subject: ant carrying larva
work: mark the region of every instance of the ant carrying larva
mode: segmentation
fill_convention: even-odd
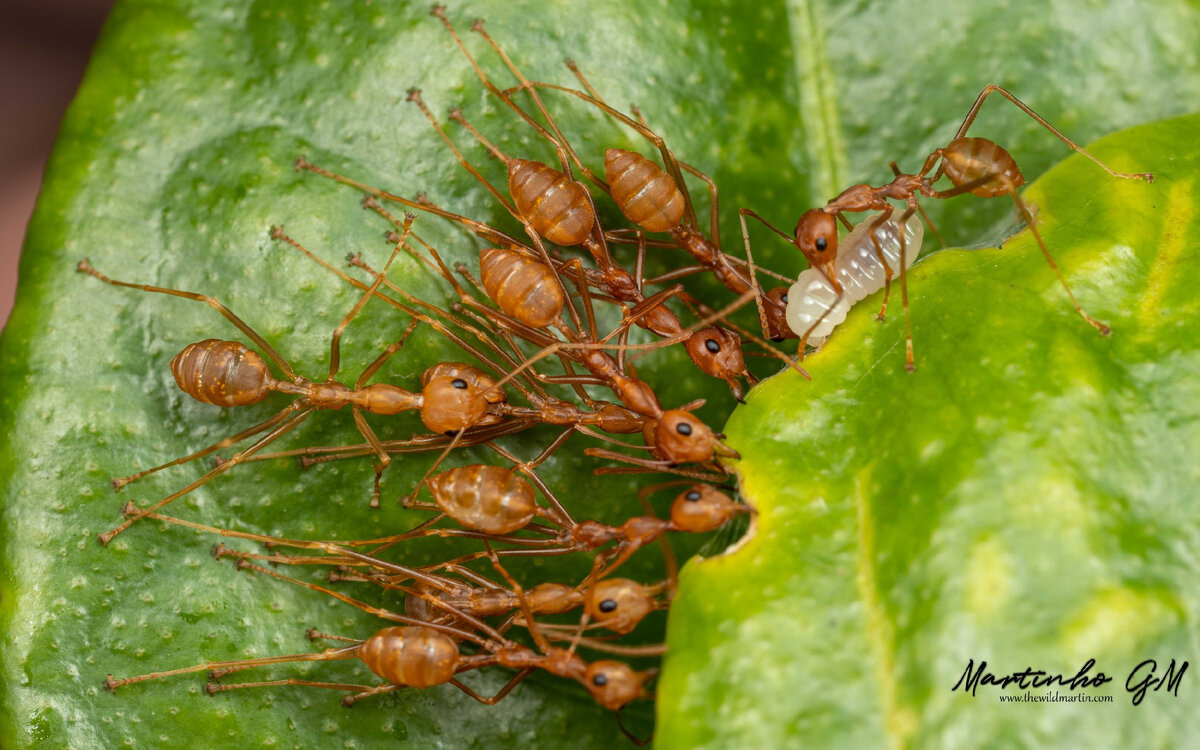
[[[878,187],[862,184],[850,187],[823,207],[805,212],[790,236],[751,210],[741,209],[744,238],[749,247],[744,217],[755,218],[799,248],[812,268],[820,269],[840,297],[845,294],[836,267],[839,248],[837,225],[839,219],[848,226],[844,213],[882,211],[871,222],[872,229],[889,221],[895,209],[889,200],[903,201],[907,206],[899,221],[902,226],[921,208],[917,196],[944,199],[967,193],[986,198],[1007,195],[1011,197],[1022,221],[1033,235],[1046,261],[1054,272],[1078,315],[1103,335],[1110,335],[1110,328],[1086,312],[1079,303],[1037,229],[1031,210],[1016,192],[1026,182],[1014,159],[1005,149],[988,139],[965,136],[982,104],[991,93],[999,93],[1068,146],[1094,162],[1113,177],[1153,182],[1153,174],[1117,172],[1069,139],[1011,93],[995,84],[988,84],[978,96],[955,135],[944,147],[933,150],[917,173],[905,174],[893,163],[894,181]],[[906,262],[900,262],[899,270],[906,325],[906,368],[910,371],[916,369],[908,305]],[[885,297],[879,318],[884,315],[894,270],[885,258],[882,246],[876,242],[875,251],[885,271]],[[818,320],[801,333],[800,352],[822,321]],[[944,175],[954,186],[945,190],[937,190],[933,186]],[[908,252],[901,236],[900,259],[906,259]]]

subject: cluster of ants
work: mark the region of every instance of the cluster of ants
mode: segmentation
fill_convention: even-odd
[[[216,338],[190,344],[170,362],[176,382],[193,399],[221,407],[249,406],[278,391],[296,399],[269,419],[186,456],[114,481],[118,488],[158,471],[254,440],[186,486],[144,508],[128,502],[124,522],[99,537],[103,544],[145,518],[269,546],[257,553],[216,546],[217,557],[332,597],[390,623],[363,640],[311,631],[310,637],[345,643],[319,652],[234,660],[106,680],[109,689],[183,673],[208,671],[210,693],[253,686],[289,684],[344,690],[346,706],[378,694],[449,683],[483,703],[496,703],[534,670],[577,681],[605,708],[616,710],[647,694],[654,670],[638,671],[615,657],[585,662],[581,648],[616,657],[661,653],[661,647],[624,646],[589,634],[594,627],[628,635],[648,613],[669,606],[677,579],[666,534],[711,532],[751,510],[728,495],[726,460],[738,454],[693,413],[696,403],[667,407],[627,363],[627,352],[681,344],[700,371],[725,381],[738,400],[756,380],[746,367],[741,340],[750,340],[794,369],[809,347],[825,339],[854,303],[899,278],[907,317],[906,272],[922,246],[921,198],[1010,195],[1080,316],[1105,335],[1109,329],[1081,308],[1036,231],[1030,209],[1015,192],[1024,179],[1009,153],[990,141],[964,135],[988,94],[999,93],[1115,177],[1151,180],[1152,175],[1116,173],[1070,141],[1007,91],[991,85],[980,94],[952,141],[929,155],[917,174],[903,174],[893,162],[894,181],[881,186],[857,185],[800,218],[793,233],[784,233],[748,209],[740,210],[746,259],[725,254],[720,244],[716,185],[700,171],[678,159],[635,108],[630,116],[608,105],[575,64],[566,62],[583,90],[528,80],[477,21],[473,26],[519,83],[508,90],[497,87],[469,51],[440,6],[432,10],[490,93],[555,148],[560,165],[509,156],[490,142],[457,109],[449,115],[508,169],[507,196],[464,156],[415,88],[408,95],[461,163],[525,229],[526,240],[437,206],[423,196],[409,200],[299,159],[296,168],[361,190],[365,207],[386,221],[393,252],[378,271],[354,255],[357,277],[323,260],[277,226],[269,237],[313,259],[362,292],[332,334],[329,373],[322,382],[301,377],[267,341],[223,304],[209,295],[111,279],[82,260],[77,269],[109,284],[208,303],[258,347]],[[439,457],[402,502],[434,514],[417,527],[391,536],[366,540],[310,541],[234,531],[163,515],[163,507],[240,464],[276,455],[261,451],[317,411],[348,408],[365,444],[298,451],[308,463],[366,455],[376,460],[371,506],[379,506],[379,480],[396,453],[434,451]],[[645,488],[684,487],[671,506],[669,521],[645,514],[616,525],[577,519],[538,473],[538,468],[576,433],[649,452],[648,457],[590,446],[585,455],[625,464],[596,471],[666,473],[684,477]],[[603,179],[585,166],[542,99],[547,90],[574,98],[616,120],[653,143],[663,164],[630,150],[607,149]],[[341,336],[349,324],[373,300],[382,301],[411,320],[403,335],[348,384],[339,381]],[[418,391],[370,381],[422,323],[446,338],[471,362],[441,362],[424,371]],[[230,673],[266,665],[358,658],[384,682],[368,686],[291,679],[230,684],[217,681]],[[461,226],[490,245],[479,253],[478,275],[464,264],[451,265],[413,229],[415,212],[432,214]],[[756,218],[799,248],[811,267],[794,281],[754,266],[745,217]],[[525,589],[503,565],[506,557],[593,554],[590,572],[576,585],[548,581]],[[388,279],[389,267],[404,252],[447,283],[451,302],[441,305],[416,297]],[[468,540],[479,549],[424,568],[402,565],[388,553],[426,536]],[[650,585],[613,575],[635,552],[656,542],[662,546],[668,577]],[[717,312],[685,293],[678,280],[698,272],[712,273],[738,300]],[[390,416],[415,410],[428,433],[402,441],[380,440],[363,413]],[[522,459],[501,444],[501,439],[540,424],[558,427],[557,436],[534,458]],[[649,279],[642,272],[648,247],[682,247],[693,263]],[[458,677],[489,665],[517,670],[497,694],[482,696]],[[385,610],[345,593],[341,581],[404,594],[405,612]],[[437,471],[456,447],[486,446],[507,465],[475,464]],[[634,228],[602,227],[593,194],[575,172],[618,207]],[[706,182],[710,195],[710,228],[702,229],[683,172]],[[281,565],[327,566],[328,586],[278,572]],[[731,322],[730,311],[754,301],[762,335]],[[597,305],[614,306],[622,321],[601,335]],[[637,247],[632,272],[613,257],[616,244]],[[668,303],[683,301],[698,321],[686,325]],[[545,619],[578,609],[584,611],[577,626]],[[797,357],[783,355],[772,343],[799,338]],[[651,344],[628,343],[635,326],[659,338]],[[577,245],[587,250],[590,265],[561,251]],[[789,282],[764,291],[759,272]],[[853,228],[846,213],[879,212]],[[641,433],[644,447],[612,437]],[[915,366],[909,325],[906,362]],[[940,191],[933,186],[944,175],[953,186]],[[411,211],[399,216],[387,210],[392,203]],[[612,393],[611,402],[594,396],[600,387]],[[906,206],[897,217],[891,200]],[[838,221],[850,231],[839,240]]]

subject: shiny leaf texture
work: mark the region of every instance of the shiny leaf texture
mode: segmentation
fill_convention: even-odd
[[[669,653],[661,683],[659,738],[661,747],[828,746],[957,747],[1185,746],[1200,730],[1200,693],[1189,670],[1175,691],[1162,687],[1134,705],[1125,681],[1144,659],[1156,659],[1158,676],[1197,658],[1200,522],[1194,495],[1200,483],[1200,391],[1192,374],[1200,363],[1200,312],[1193,290],[1200,279],[1200,158],[1195,139],[1200,117],[1193,115],[1129,129],[1096,143],[1094,152],[1120,169],[1154,171],[1154,185],[1109,179],[1080,155],[1052,169],[1023,194],[1038,207],[1038,226],[1084,306],[1113,327],[1105,339],[1077,316],[1028,230],[995,249],[937,251],[913,267],[909,285],[919,369],[905,373],[903,319],[896,308],[883,326],[873,320],[881,294],[860,303],[822,351],[807,360],[812,384],[785,373],[761,385],[732,417],[726,431],[743,458],[738,467],[744,496],[759,509],[753,537],[735,553],[688,567],[671,613]],[[1095,688],[1031,688],[1031,695],[1112,696],[1113,703],[1009,704],[999,699],[1026,691],[984,685],[952,691],[971,662],[1000,677],[1029,668],[1073,678],[1089,660],[1113,681]]]
[[[126,498],[146,504],[200,475],[198,465],[167,471],[113,494],[107,480],[197,449],[271,415],[284,398],[230,414],[192,402],[176,390],[166,365],[186,342],[235,334],[212,310],[192,302],[108,287],[73,271],[82,256],[111,276],[216,294],[246,319],[301,372],[320,378],[328,366],[329,333],[357,296],[325,271],[266,237],[277,223],[331,262],[354,250],[380,263],[388,251],[381,223],[359,209],[356,193],[290,169],[299,154],[403,195],[422,191],[452,209],[518,231],[445,149],[403,93],[418,85],[438,115],[456,105],[508,152],[551,160],[553,151],[489,98],[423,3],[124,2],[117,4],[62,130],[23,255],[18,303],[0,341],[0,473],[3,477],[1,745],[8,746],[302,746],[391,742],[409,746],[609,746],[620,738],[615,722],[574,686],[534,679],[495,708],[479,706],[451,688],[402,693],[346,712],[328,692],[287,687],[203,697],[203,677],[181,677],[105,694],[101,679],[221,659],[312,650],[306,628],[362,636],[379,622],[308,591],[236,571],[209,558],[210,538],[144,522],[102,550],[94,535],[114,525]],[[782,225],[852,180],[885,180],[891,158],[908,167],[950,136],[976,92],[989,80],[1008,85],[1081,142],[1123,126],[1185,110],[1197,93],[1196,13],[1187,3],[1170,3],[1147,15],[1137,3],[1112,4],[1084,19],[1076,2],[1055,3],[1043,18],[997,4],[832,7],[807,3],[631,3],[603,0],[578,8],[542,2],[463,4],[448,11],[462,30],[477,16],[531,76],[573,85],[560,61],[570,54],[619,107],[634,101],[683,158],[710,173],[721,187],[725,244],[740,247],[729,207],[750,206]],[[386,474],[383,510],[365,508],[371,470],[365,461],[323,465],[302,473],[287,460],[243,466],[170,507],[177,516],[301,537],[368,537],[416,523],[389,500],[410,488],[429,458],[402,457]],[[635,481],[592,477],[593,464],[572,453],[548,463],[545,475],[579,514],[619,520],[637,512]],[[707,397],[706,419],[718,425],[732,406],[728,395],[693,371],[679,351],[660,351],[638,365],[670,405]],[[1044,131],[990,102],[979,127],[1008,146],[1032,176],[1064,152]],[[403,330],[406,321],[373,302],[346,332],[343,375],[353,376]],[[650,149],[593,111],[558,99],[563,125],[595,169],[609,145]],[[426,365],[460,352],[421,330],[376,380],[412,386]],[[967,199],[932,208],[953,242],[970,241],[1007,209]],[[334,445],[360,442],[348,414],[316,414],[280,446]],[[479,242],[431,217],[419,218],[420,231],[453,259],[470,260]],[[392,272],[413,293],[444,303],[445,285],[404,260]],[[349,664],[274,669],[263,678],[364,679]],[[785,245],[755,232],[759,259],[790,273],[801,265]],[[519,568],[522,580],[579,579],[586,560]],[[453,135],[492,180],[502,181],[503,172],[457,128]],[[415,420],[371,420],[385,436],[402,438],[419,428]],[[662,575],[657,559],[643,553],[628,572],[647,581]],[[513,83],[476,36],[467,41],[505,85]],[[624,715],[637,732],[649,732],[648,704]],[[529,455],[549,438],[540,431],[512,447]],[[437,552],[415,547],[417,562]]]

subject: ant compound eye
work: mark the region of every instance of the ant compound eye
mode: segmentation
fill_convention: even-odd
[[[692,490],[686,493],[685,498],[687,501],[691,501],[693,502],[701,500],[701,493],[697,490]]]
[[[676,427],[676,432],[684,436],[689,436],[692,434],[693,430],[692,426],[686,422],[680,422]]]
[[[601,687],[607,685],[608,681],[607,675],[600,673],[598,673],[593,676],[592,681],[594,685]]]
[[[456,378],[451,381],[451,386],[457,389],[464,390],[468,388],[468,383],[464,379],[460,378]]]
[[[788,295],[785,291],[785,293],[781,295],[780,299],[782,303],[787,304],[788,302]]]
[[[599,603],[599,610],[604,613],[610,613],[615,611],[618,606],[617,602],[613,599],[606,599]]]
[[[714,339],[710,338],[705,340],[705,347],[709,353],[717,354],[720,350],[720,344]]]
[[[818,251],[825,251],[828,245],[827,241],[825,237],[820,237],[815,241],[815,246]]]

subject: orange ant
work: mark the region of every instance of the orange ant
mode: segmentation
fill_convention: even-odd
[[[978,96],[954,137],[947,145],[932,152],[916,174],[903,174],[893,161],[892,166],[895,177],[892,182],[878,187],[863,184],[852,186],[821,208],[808,211],[800,218],[792,235],[786,234],[749,209],[740,210],[747,247],[745,216],[755,218],[799,248],[811,267],[820,269],[841,298],[843,290],[833,266],[838,249],[837,220],[849,226],[844,213],[880,211],[869,230],[874,239],[874,230],[890,219],[894,209],[889,200],[905,201],[907,208],[899,220],[903,240],[903,224],[920,208],[917,196],[944,199],[967,193],[986,198],[1010,195],[1022,220],[1032,233],[1047,262],[1057,276],[1077,313],[1104,336],[1111,334],[1111,328],[1084,311],[1041,237],[1030,209],[1015,191],[1026,182],[1010,152],[989,139],[965,136],[985,99],[993,92],[1000,94],[1068,146],[1093,161],[1113,177],[1153,181],[1153,174],[1116,172],[1085,149],[1077,145],[1011,93],[995,84],[988,84]],[[905,246],[902,240],[900,271],[902,297],[906,321],[906,369],[915,370],[905,271]],[[893,272],[876,240],[876,252],[886,271],[885,290],[889,289]],[[932,185],[945,175],[954,187],[938,191]],[[801,338],[800,349],[802,354],[809,333],[820,323],[819,319]],[[881,320],[886,310],[887,296],[886,290],[880,316]]]
[[[559,291],[544,287],[537,298],[544,307],[528,311],[535,320],[558,308],[560,298],[575,329],[582,332],[585,322],[570,300],[562,278],[574,280],[586,299],[602,298],[587,292],[587,287],[607,288],[602,275],[583,267],[577,259],[565,263],[545,253],[541,246],[535,251],[514,238],[490,226],[440,208],[424,199],[410,200],[318,166],[301,157],[295,163],[296,169],[311,172],[368,193],[362,204],[395,224],[399,223],[374,198],[380,199],[429,212],[460,224],[479,236],[502,247],[486,249],[482,254],[490,255],[493,270],[506,271],[512,269],[508,261],[517,257],[540,263],[548,272],[537,271],[543,275],[539,282],[545,287],[557,287]],[[718,326],[710,326],[701,330],[680,329],[668,343],[683,342],[693,362],[706,374],[725,380],[737,398],[743,394],[736,377],[743,377],[752,383],[757,381],[746,369],[737,335]],[[632,325],[657,315],[665,300],[683,291],[680,286],[641,300],[633,309],[625,309],[626,320]],[[589,308],[586,312],[591,338],[597,337],[593,315]],[[792,360],[771,350],[789,366],[795,366]],[[563,334],[576,341],[587,334]],[[542,336],[543,346],[555,340],[551,337]],[[623,327],[618,335],[624,340],[628,327]],[[383,283],[394,291],[399,291],[389,280]],[[618,348],[618,363],[623,362],[623,350]]]
[[[466,625],[460,627],[413,618],[360,602],[338,592],[259,568],[264,572],[326,594],[395,623],[364,640],[325,635],[310,629],[309,637],[344,641],[353,644],[320,652],[214,662],[117,679],[110,674],[102,684],[110,691],[139,682],[195,672],[210,672],[209,694],[248,687],[292,685],[351,691],[341,701],[348,706],[366,697],[384,694],[408,687],[422,688],[449,683],[475,699],[489,705],[499,702],[533,671],[538,669],[581,683],[603,707],[616,711],[645,694],[644,685],[656,672],[637,672],[621,662],[606,660],[588,663],[573,650],[552,647],[534,619],[529,600],[522,588],[501,565],[497,556],[489,547],[488,554],[494,567],[502,574],[518,598],[525,624],[538,647],[537,651],[508,639],[502,632],[473,615],[433,596],[427,600]],[[234,671],[281,663],[342,660],[357,658],[386,683],[373,686],[288,679],[236,684],[219,684],[215,680]],[[491,697],[483,697],[457,679],[458,673],[494,665],[520,670],[503,688]],[[467,656],[460,652],[458,642],[474,643],[480,651]],[[404,569],[416,579],[430,579],[430,575],[414,569]],[[338,555],[356,556],[352,550],[337,549]]]
[[[688,462],[709,463],[715,455],[733,455],[703,423],[685,411],[700,404],[664,411],[647,384],[623,373],[618,361],[598,349],[589,357],[567,349],[567,361],[579,361],[594,372],[590,377],[569,373],[561,376],[537,375],[537,379],[552,383],[618,385],[625,390],[614,389],[625,403],[624,407],[597,401],[580,392],[593,411],[586,411],[548,395],[532,379],[527,387],[518,386],[533,409],[496,403],[493,415],[566,426],[584,432],[589,424],[608,432],[627,433],[641,431],[647,443],[666,467]],[[517,268],[497,275],[509,285],[498,285],[495,294],[508,305],[511,315],[482,305],[457,282],[434,248],[412,233],[433,259],[414,253],[450,281],[464,304],[483,313],[475,319],[496,333],[496,324],[544,346],[557,340],[526,324],[541,323],[554,312],[553,325],[574,341],[592,341],[564,324],[559,315],[565,303],[550,279],[554,273],[532,258],[515,254],[504,258]],[[469,329],[483,341],[488,336],[443,310],[409,295],[354,256],[352,261],[414,304]],[[368,288],[318,257],[297,241],[281,233],[280,238],[358,288]],[[496,353],[502,358],[509,373],[491,386],[496,390],[523,373],[528,363],[519,365],[497,348]],[[504,371],[485,354],[468,347],[469,352],[497,372]],[[411,309],[376,290],[374,294],[412,315]],[[564,432],[543,455],[555,450],[570,432]],[[443,328],[439,329],[461,346],[467,346],[463,340]],[[700,479],[710,478],[700,473],[668,468]],[[337,457],[357,454],[357,447],[349,447]],[[377,203],[373,209],[391,218]],[[482,287],[496,277],[485,275]],[[523,286],[512,283],[514,275]],[[473,436],[478,443],[482,432]]]
[[[218,300],[205,294],[111,279],[82,260],[76,269],[111,285],[176,296],[209,304],[252,340],[289,379],[276,381],[263,357],[239,342],[210,339],[189,345],[171,361],[171,370],[181,390],[201,402],[228,407],[258,403],[273,391],[297,395],[297,399],[268,420],[189,455],[112,482],[116,489],[151,473],[197,459],[261,433],[268,433],[250,446],[218,464],[193,483],[134,514],[119,526],[98,536],[103,545],[152,510],[156,510],[190,492],[237,465],[301,423],[315,410],[351,408],[355,423],[377,458],[373,504],[378,505],[378,478],[391,459],[361,412],[389,415],[419,408],[423,423],[436,433],[461,432],[471,426],[495,424],[500,418],[494,408],[504,400],[503,392],[495,388],[496,380],[473,367],[458,363],[443,363],[428,369],[423,376],[422,390],[417,394],[388,384],[364,385],[402,345],[418,323],[414,318],[401,337],[363,370],[352,388],[334,379],[340,367],[340,342],[343,331],[376,292],[383,278],[382,274],[339,323],[332,336],[329,374],[324,382],[316,383],[296,374],[288,363],[254,330]],[[398,245],[389,259],[388,265],[399,251]],[[405,220],[406,234],[412,217]]]
[[[443,24],[486,88],[512,108],[540,134],[554,144],[566,169],[569,159],[593,183],[612,197],[623,214],[646,232],[669,232],[676,243],[691,255],[700,265],[670,272],[649,281],[654,284],[674,280],[698,271],[710,271],[726,287],[738,294],[757,289],[757,283],[734,266],[734,259],[721,251],[719,238],[718,193],[715,183],[702,172],[676,158],[663,139],[651,130],[635,107],[636,121],[607,104],[573,61],[567,59],[566,64],[589,93],[552,84],[528,80],[477,19],[470,29],[481,35],[520,82],[519,86],[501,91],[488,78],[446,17],[444,7],[435,5],[432,12]],[[582,163],[537,93],[538,88],[552,89],[576,96],[633,129],[652,143],[661,153],[666,170],[637,153],[620,149],[607,149],[605,156],[606,181],[600,179]],[[706,237],[699,229],[695,210],[680,168],[705,181],[710,191],[710,236]],[[527,90],[554,134],[548,133],[527,113],[515,104],[511,94],[520,89]],[[776,297],[765,297],[759,302],[764,332],[771,333],[777,326],[768,326],[766,307],[772,320],[781,320],[785,309]],[[500,160],[510,166],[510,193],[513,180],[513,162],[485,139],[455,110],[450,116],[463,125]],[[448,142],[438,123],[422,104],[425,114]],[[612,263],[604,248],[605,262]],[[513,191],[519,207],[521,202]]]
[[[595,384],[610,388],[627,409],[646,418],[642,433],[656,458],[655,462],[605,451],[600,454],[656,470],[670,471],[678,462],[710,464],[717,455],[736,457],[736,453],[722,444],[713,431],[684,409],[663,410],[649,384],[625,372],[620,361],[603,350],[603,341],[598,340],[585,284],[580,283],[590,324],[586,333],[566,325],[561,316],[562,309],[571,307],[556,288],[557,272],[534,257],[498,248],[486,250],[481,261],[482,279],[476,282],[462,265],[458,270],[499,306],[499,311],[482,304],[460,284],[434,248],[414,234],[428,252],[435,269],[451,284],[464,308],[475,310],[486,320],[544,349],[511,371],[495,385],[501,387],[539,359],[554,353],[576,362],[589,371],[590,375],[537,376],[542,381],[567,384]],[[726,350],[713,335],[706,335],[704,343],[708,357],[719,358]],[[667,290],[647,300],[647,307],[660,301],[675,290]],[[559,331],[568,342],[563,342],[547,334],[546,327]],[[627,318],[609,338],[631,326],[632,318]],[[654,348],[671,343],[670,339],[643,347]],[[388,213],[375,203],[372,208],[386,217]],[[635,345],[617,345],[617,349],[639,348]]]
[[[536,242],[538,234],[564,246],[583,245],[594,258],[600,270],[600,287],[620,302],[645,303],[640,275],[642,251],[639,255],[637,280],[614,262],[606,244],[605,235],[596,218],[595,207],[586,188],[570,176],[567,152],[578,164],[578,159],[552,120],[553,136],[490,82],[466,49],[440,6],[434,6],[432,14],[439,18],[472,65],[488,90],[506,102],[542,136],[554,144],[568,172],[561,172],[539,162],[508,157],[475,129],[457,109],[450,116],[462,125],[499,160],[505,164],[509,173],[509,191],[515,205],[510,205],[462,155],[420,97],[419,89],[410,90],[409,97],[420,109],[459,160],[513,215],[524,223]],[[725,379],[739,400],[743,393],[735,378],[744,377],[753,382],[740,355],[740,341],[733,331],[721,330],[721,337],[733,342],[739,355],[736,359],[728,356],[719,361],[724,369],[713,371],[703,365],[704,353],[698,350],[713,337],[692,335],[686,342],[689,353],[705,372]],[[679,336],[684,330],[677,316],[664,306],[659,305],[647,310],[638,323],[661,337]],[[479,22],[472,28],[487,36]]]

